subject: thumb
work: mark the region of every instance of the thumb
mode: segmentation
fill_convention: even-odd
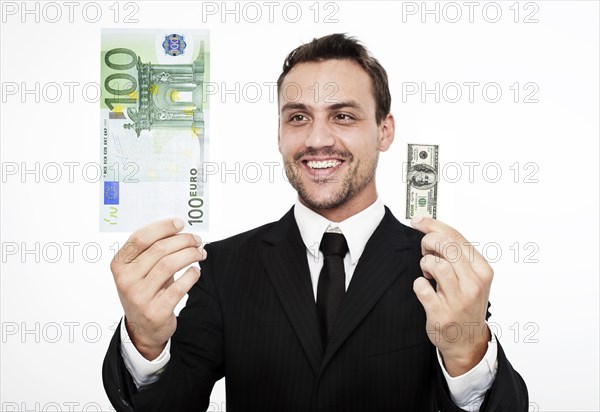
[[[435,291],[428,280],[424,277],[420,276],[413,283],[413,290],[429,317],[430,313],[438,311],[441,303]]]
[[[418,230],[424,233],[427,233],[431,230],[428,230],[427,225],[427,221],[431,219],[430,218],[423,216],[415,216],[411,219],[410,223],[413,228]]]

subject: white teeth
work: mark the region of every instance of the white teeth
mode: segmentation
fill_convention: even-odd
[[[315,169],[322,169],[335,167],[340,164],[341,164],[341,161],[337,160],[327,160],[325,161],[308,161],[307,163],[308,167]]]

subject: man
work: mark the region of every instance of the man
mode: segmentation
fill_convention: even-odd
[[[485,323],[493,270],[457,231],[434,219],[413,220],[414,230],[399,223],[377,197],[375,174],[379,152],[388,150],[394,138],[394,119],[390,112],[391,101],[385,69],[356,40],[336,33],[305,44],[288,55],[278,82],[280,120],[278,142],[289,180],[298,193],[298,202],[281,220],[202,248],[200,238],[179,233],[184,223],[177,219],[157,222],[134,232],[111,266],[126,318],[111,342],[103,369],[104,386],[112,403],[118,411],[206,411],[214,382],[226,376],[227,411],[527,411],[527,390],[521,377],[514,371]],[[177,319],[172,310],[189,290],[189,300]],[[175,282],[172,274],[199,260],[202,273],[192,266]],[[286,93],[291,85],[301,93]]]
[[[407,175],[407,179],[410,185],[414,187],[422,190],[426,190],[434,186],[437,181],[436,174],[435,170],[428,165],[424,164],[417,164],[412,166]]]

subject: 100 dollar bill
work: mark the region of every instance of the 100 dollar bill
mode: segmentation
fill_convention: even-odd
[[[181,217],[188,229],[207,230],[207,188],[201,177],[202,164],[205,160],[208,136],[205,124],[208,110],[203,86],[208,80],[209,35],[207,31],[171,30],[125,30],[107,29],[102,31],[101,46],[101,137],[100,148],[103,167],[100,202],[100,231],[131,231],[152,221],[170,217]]]
[[[437,206],[438,161],[438,145],[412,144],[408,144],[407,178],[406,183],[406,218],[410,219],[415,216],[422,216],[436,218]]]

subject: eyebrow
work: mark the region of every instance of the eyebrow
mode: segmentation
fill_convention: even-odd
[[[282,106],[281,111],[281,112],[293,110],[300,110],[305,111],[307,110],[307,106],[305,104],[297,103],[286,103]]]
[[[353,100],[348,100],[350,101],[341,102],[333,104],[327,108],[332,111],[346,108],[350,108],[363,112],[361,105],[357,102]]]
[[[363,110],[362,108],[355,100],[350,100],[348,101],[335,103],[327,106],[327,111],[333,111],[346,108],[351,108],[360,111],[362,114]],[[294,110],[298,110],[307,111],[309,107],[302,103],[296,103],[290,102],[292,103],[286,103],[282,106],[281,111],[282,112]]]

